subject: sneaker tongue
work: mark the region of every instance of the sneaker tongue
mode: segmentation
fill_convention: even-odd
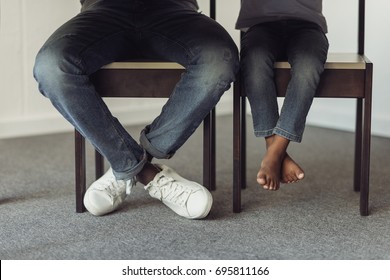
[[[169,183],[174,181],[175,180],[171,177],[168,177],[164,175],[162,175],[157,178],[157,185],[158,183],[159,187],[162,187]]]
[[[126,195],[130,195],[132,188],[135,184],[136,183],[134,179],[130,179],[130,180],[126,182]]]

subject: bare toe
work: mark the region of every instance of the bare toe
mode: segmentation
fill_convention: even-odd
[[[281,179],[283,183],[294,183],[304,178],[304,172],[300,166],[287,154],[286,155],[282,164],[282,177]]]

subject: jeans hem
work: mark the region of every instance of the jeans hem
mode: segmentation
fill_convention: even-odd
[[[147,125],[142,131],[140,137],[140,143],[141,145],[146,151],[148,153],[153,157],[159,159],[168,159],[172,157],[174,155],[172,154],[167,154],[160,151],[153,146],[150,142],[146,136],[146,134],[149,130],[149,128]]]
[[[268,130],[260,131],[255,131],[254,133],[256,137],[264,137],[264,138],[272,136],[274,134],[274,130],[272,129]]]
[[[136,176],[143,168],[147,161],[147,158],[146,151],[144,151],[144,154],[142,158],[139,163],[136,163],[138,164],[130,169],[131,170],[126,171],[122,171],[120,172],[113,170],[113,173],[116,179],[119,180],[129,180],[136,177]]]
[[[291,141],[299,143],[301,142],[302,138],[301,136],[298,136],[290,133],[280,128],[276,127],[274,130],[274,134],[277,135],[281,136]]]
[[[262,131],[255,131],[254,133],[256,137],[265,137],[263,138],[269,137],[273,135],[278,135],[291,141],[299,143],[302,141],[302,137],[290,133],[282,129],[278,128],[274,128],[274,129]]]

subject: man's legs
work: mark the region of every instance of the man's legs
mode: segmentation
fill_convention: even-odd
[[[141,145],[155,158],[169,158],[180,148],[193,133],[207,115],[215,106],[224,92],[228,89],[235,76],[238,69],[238,53],[237,48],[230,36],[218,23],[204,15],[195,12],[191,13],[187,12],[182,14],[177,13],[152,28],[141,31],[144,39],[141,43],[144,47],[143,55],[149,58],[155,58],[177,62],[187,68],[173,91],[171,96],[162,109],[161,113],[150,125],[146,127],[141,136]]]
[[[222,27],[213,20],[196,12],[185,11],[172,14],[151,27],[140,29],[144,57],[155,59],[160,59],[177,62],[184,66],[186,70],[157,118],[141,132],[141,144],[152,158],[170,158],[186,141],[190,137],[206,116],[215,106],[223,93],[227,90],[234,79],[238,68],[238,53],[237,48],[230,36]],[[165,183],[159,172],[146,187],[152,197],[159,198],[168,189],[164,186],[156,188],[154,187]],[[192,200],[186,202],[188,209],[194,209],[191,214],[189,210],[189,216],[205,217],[204,213],[195,209],[199,208],[199,201],[203,200],[200,192],[192,193]],[[179,182],[185,182],[196,187],[196,182],[190,182],[181,177],[168,167],[163,167],[161,172],[170,176]],[[144,168],[150,168],[150,174],[154,173],[155,166],[147,163]],[[181,209],[176,211],[180,216]],[[173,184],[170,188],[177,188]],[[171,209],[178,209],[173,205]]]
[[[176,101],[175,99],[165,106],[159,124],[160,129],[153,143],[143,134],[144,148],[138,145],[111,114],[89,80],[89,75],[105,64],[117,60],[143,56],[136,50],[145,49],[143,43],[150,44],[157,42],[139,42],[132,37],[136,34],[139,39],[141,33],[165,37],[154,30],[153,22],[149,22],[148,28],[137,26],[136,31],[130,23],[123,25],[127,18],[135,18],[128,14],[123,18],[118,17],[119,10],[108,11],[107,7],[101,11],[94,6],[93,10],[81,14],[63,26],[51,37],[38,54],[34,72],[42,93],[50,99],[54,105],[108,160],[112,167],[106,174],[89,188],[84,201],[95,205],[92,212],[96,215],[101,215],[115,210],[125,199],[124,189],[135,182],[130,179],[137,175],[137,179],[146,186],[150,194],[163,202],[180,215],[190,218],[203,218],[211,208],[211,196],[205,188],[193,182],[187,181],[165,166],[155,166],[148,162],[144,147],[152,156],[164,158],[185,142],[216,102],[215,98],[211,102],[206,102],[191,111],[187,106],[197,102],[183,102],[183,96]],[[224,76],[231,80],[221,82],[219,88],[213,92],[219,98],[235,76],[229,73]],[[183,114],[178,116],[178,112],[185,110],[195,113],[199,110],[207,110],[203,117],[203,111],[195,116]],[[172,124],[172,120],[180,118],[187,124],[176,131],[181,123]],[[150,50],[144,52],[154,58],[167,58],[161,55],[156,55]],[[175,56],[184,57],[183,52],[171,53],[173,62]],[[169,146],[168,152],[158,147],[159,142],[163,148]],[[203,93],[202,99],[209,98]],[[112,24],[108,23],[111,19],[115,20]],[[104,210],[100,205],[105,202]],[[180,64],[187,65],[179,59]],[[213,78],[218,77],[210,73]],[[186,97],[191,98],[193,93]],[[137,41],[139,47],[135,47]]]
[[[85,137],[91,142],[94,147],[108,159],[114,171],[115,176],[119,179],[127,180],[133,177],[142,169],[145,162],[143,149],[126,131],[116,118],[112,116],[109,110],[95,89],[89,78],[89,75],[108,63],[118,60],[126,56],[136,56],[137,52],[134,46],[129,26],[122,26],[120,19],[110,16],[108,12],[96,9],[81,13],[58,29],[48,40],[37,55],[34,71],[34,75],[39,84],[39,88],[43,95],[49,98],[58,111]]]
[[[135,27],[131,20],[131,11],[126,9],[127,5],[120,7],[125,2],[116,1],[107,6],[101,1],[86,9],[81,13],[60,27],[47,41],[38,53],[34,69],[34,75],[39,84],[39,88],[43,95],[49,98],[55,107],[84,137],[88,139],[97,150],[106,157],[111,166],[108,172],[89,187],[84,198],[84,203],[87,209],[94,215],[101,215],[111,212],[120,206],[135,183],[134,177],[145,169],[144,167],[147,162],[145,151],[127,132],[115,117],[111,113],[89,79],[89,75],[101,68],[105,64],[123,59],[140,56],[137,50],[135,35]]]

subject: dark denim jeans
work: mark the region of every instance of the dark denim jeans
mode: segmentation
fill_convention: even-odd
[[[181,147],[219,100],[221,96],[230,86],[238,69],[238,50],[230,36],[218,23],[196,11],[171,4],[163,5],[164,1],[114,0],[100,0],[86,8],[79,14],[59,28],[47,41],[37,55],[34,71],[34,76],[38,82],[41,93],[49,98],[58,111],[107,158],[113,169],[117,179],[128,179],[136,175],[143,167],[146,161],[146,152],[156,158],[169,158]],[[134,58],[145,58],[165,60],[176,62],[186,67],[186,71],[176,86],[160,114],[143,132],[140,145],[136,142],[110,112],[90,81],[89,75],[108,63]]]
[[[300,142],[305,128],[306,118],[310,108],[326,61],[329,44],[325,34],[316,24],[303,21],[292,21],[288,20],[259,24],[249,29],[244,35],[242,39],[241,64],[242,77],[246,93],[251,106],[255,136],[260,137],[267,137],[275,134],[296,142]],[[286,59],[291,65],[291,79],[288,86],[283,106],[279,114],[274,77],[274,62]]]

